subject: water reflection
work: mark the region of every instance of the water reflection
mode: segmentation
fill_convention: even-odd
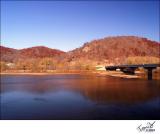
[[[149,110],[150,106],[152,109],[160,111],[159,105],[160,101],[160,82],[158,81],[139,80],[133,79],[128,79],[108,77],[87,76],[79,75],[55,75],[51,76],[50,75],[46,76],[1,76],[1,88],[0,92],[2,103],[1,102],[2,115],[2,119],[122,119],[129,119],[133,117],[138,117],[144,113],[137,114],[137,109],[139,108],[143,111],[148,110],[148,114],[153,114],[157,117],[155,112],[154,114]],[[117,115],[117,110],[121,111]]]

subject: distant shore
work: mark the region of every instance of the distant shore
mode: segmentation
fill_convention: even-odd
[[[1,72],[0,75],[40,75],[38,76],[43,75],[62,75],[60,74],[65,75],[74,74],[87,75],[102,76],[111,76],[115,77],[128,78],[140,78],[139,76],[133,75],[127,75],[121,72],[111,71],[113,72],[109,71],[87,71],[89,72],[85,71],[79,71],[75,72],[53,72],[55,73],[51,72],[41,72],[37,73],[21,72]]]
[[[81,74],[79,73],[62,73],[64,72],[60,73],[61,72],[57,73],[24,73],[26,72],[22,73],[17,72],[15,73],[10,72],[12,73],[6,72],[8,73],[0,73],[0,75],[50,75],[63,74]]]
[[[93,74],[93,71],[60,71],[46,72],[17,72],[19,71],[15,72],[17,71],[11,72],[7,71],[9,72],[0,72],[0,75],[51,75],[66,74]]]
[[[126,78],[130,79],[128,78],[135,78],[133,79],[138,78],[142,78],[140,76],[136,75],[132,75],[124,74],[123,72],[117,71],[119,72],[115,71],[108,71],[104,72],[100,72],[98,73],[100,77],[101,76],[110,76],[115,77]]]
[[[130,79],[146,79],[146,74],[139,72],[138,72],[134,75],[123,74],[125,73],[118,71],[61,71],[63,72],[59,71],[54,71],[56,72],[0,72],[0,75],[4,76],[7,75],[35,75],[39,76],[46,75],[68,75],[73,74],[86,75],[90,75],[94,76],[103,77],[107,76],[116,77]],[[157,79],[158,79],[159,81],[160,77],[156,77],[159,75],[156,75],[156,76],[152,78]]]

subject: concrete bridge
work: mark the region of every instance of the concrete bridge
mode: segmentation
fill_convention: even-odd
[[[144,67],[143,68],[148,70],[148,80],[152,80],[152,70],[158,68],[156,67],[160,67],[160,64],[137,64],[133,65],[123,65],[109,66],[105,66],[105,69],[108,70],[113,71],[117,69],[119,69],[123,72],[127,74],[135,75],[133,74],[135,74],[135,70],[140,67]]]

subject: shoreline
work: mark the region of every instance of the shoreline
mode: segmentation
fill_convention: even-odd
[[[100,77],[101,76],[109,76],[119,78],[133,79],[138,79],[143,78],[137,75],[133,75],[125,74],[121,72],[113,71],[105,71],[107,72],[102,72],[98,73]]]
[[[118,78],[133,79],[147,79],[146,76],[146,75],[147,74],[138,72],[134,75],[124,74],[123,72],[117,71],[63,71],[61,72],[37,72],[33,73],[29,72],[0,72],[0,76],[14,75],[18,75],[21,76],[19,75],[33,76],[37,76],[52,75],[75,75],[73,74],[77,75],[75,74],[80,75],[87,75],[100,77],[104,77],[108,76]],[[153,80],[160,80],[160,77],[155,76],[154,75]]]
[[[63,74],[81,74],[79,73],[62,73],[64,72],[60,73],[21,73],[15,72],[17,73],[0,73],[0,75],[50,75]]]
[[[69,75],[74,74],[85,75],[100,76],[98,77],[102,76],[103,77],[108,76],[120,78],[125,78],[129,79],[132,78],[136,79],[140,78],[139,76],[135,75],[127,75],[121,72],[111,71],[113,72],[107,71],[80,71],[78,72],[45,72],[41,73],[43,72],[37,73],[21,72],[0,72],[0,75],[4,75],[2,76],[9,75],[35,75],[39,76],[48,75]]]

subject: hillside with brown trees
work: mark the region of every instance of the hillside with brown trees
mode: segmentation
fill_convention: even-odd
[[[96,40],[86,43],[81,47],[67,53],[67,57],[66,60],[71,63],[77,62],[77,61],[82,63],[97,64],[106,64],[104,65],[111,64],[124,64],[130,56],[130,60],[132,56],[133,57],[155,57],[157,60],[160,56],[160,43],[153,41],[151,41],[145,38],[141,38],[133,36],[120,36],[118,37],[110,37],[102,39]]]
[[[115,37],[109,37],[101,39],[91,41],[86,43],[81,47],[68,52],[65,52],[55,49],[48,48],[43,46],[39,46],[23,49],[17,50],[19,49],[13,49],[1,46],[0,45],[1,63],[1,70],[5,70],[9,69],[16,70],[29,70],[35,72],[42,72],[48,70],[91,70],[95,68],[95,66],[100,65],[126,64],[137,64],[156,63],[160,63],[160,43],[143,38],[132,36],[119,36]]]
[[[2,46],[0,46],[0,57],[1,61],[9,62],[13,62],[16,57],[17,57],[18,51],[18,50],[6,47]]]
[[[65,52],[58,50],[49,48],[42,46],[37,46],[35,47],[34,47],[23,49],[20,50],[20,55],[23,56],[30,58],[38,58],[53,57],[58,56],[65,53]]]
[[[1,57],[1,61],[10,62],[14,62],[18,60],[24,59],[39,58],[52,58],[60,55],[65,53],[65,52],[55,49],[48,48],[43,46],[39,46],[28,48],[22,49],[18,49],[20,50],[16,49],[9,48],[2,46],[0,46]]]

